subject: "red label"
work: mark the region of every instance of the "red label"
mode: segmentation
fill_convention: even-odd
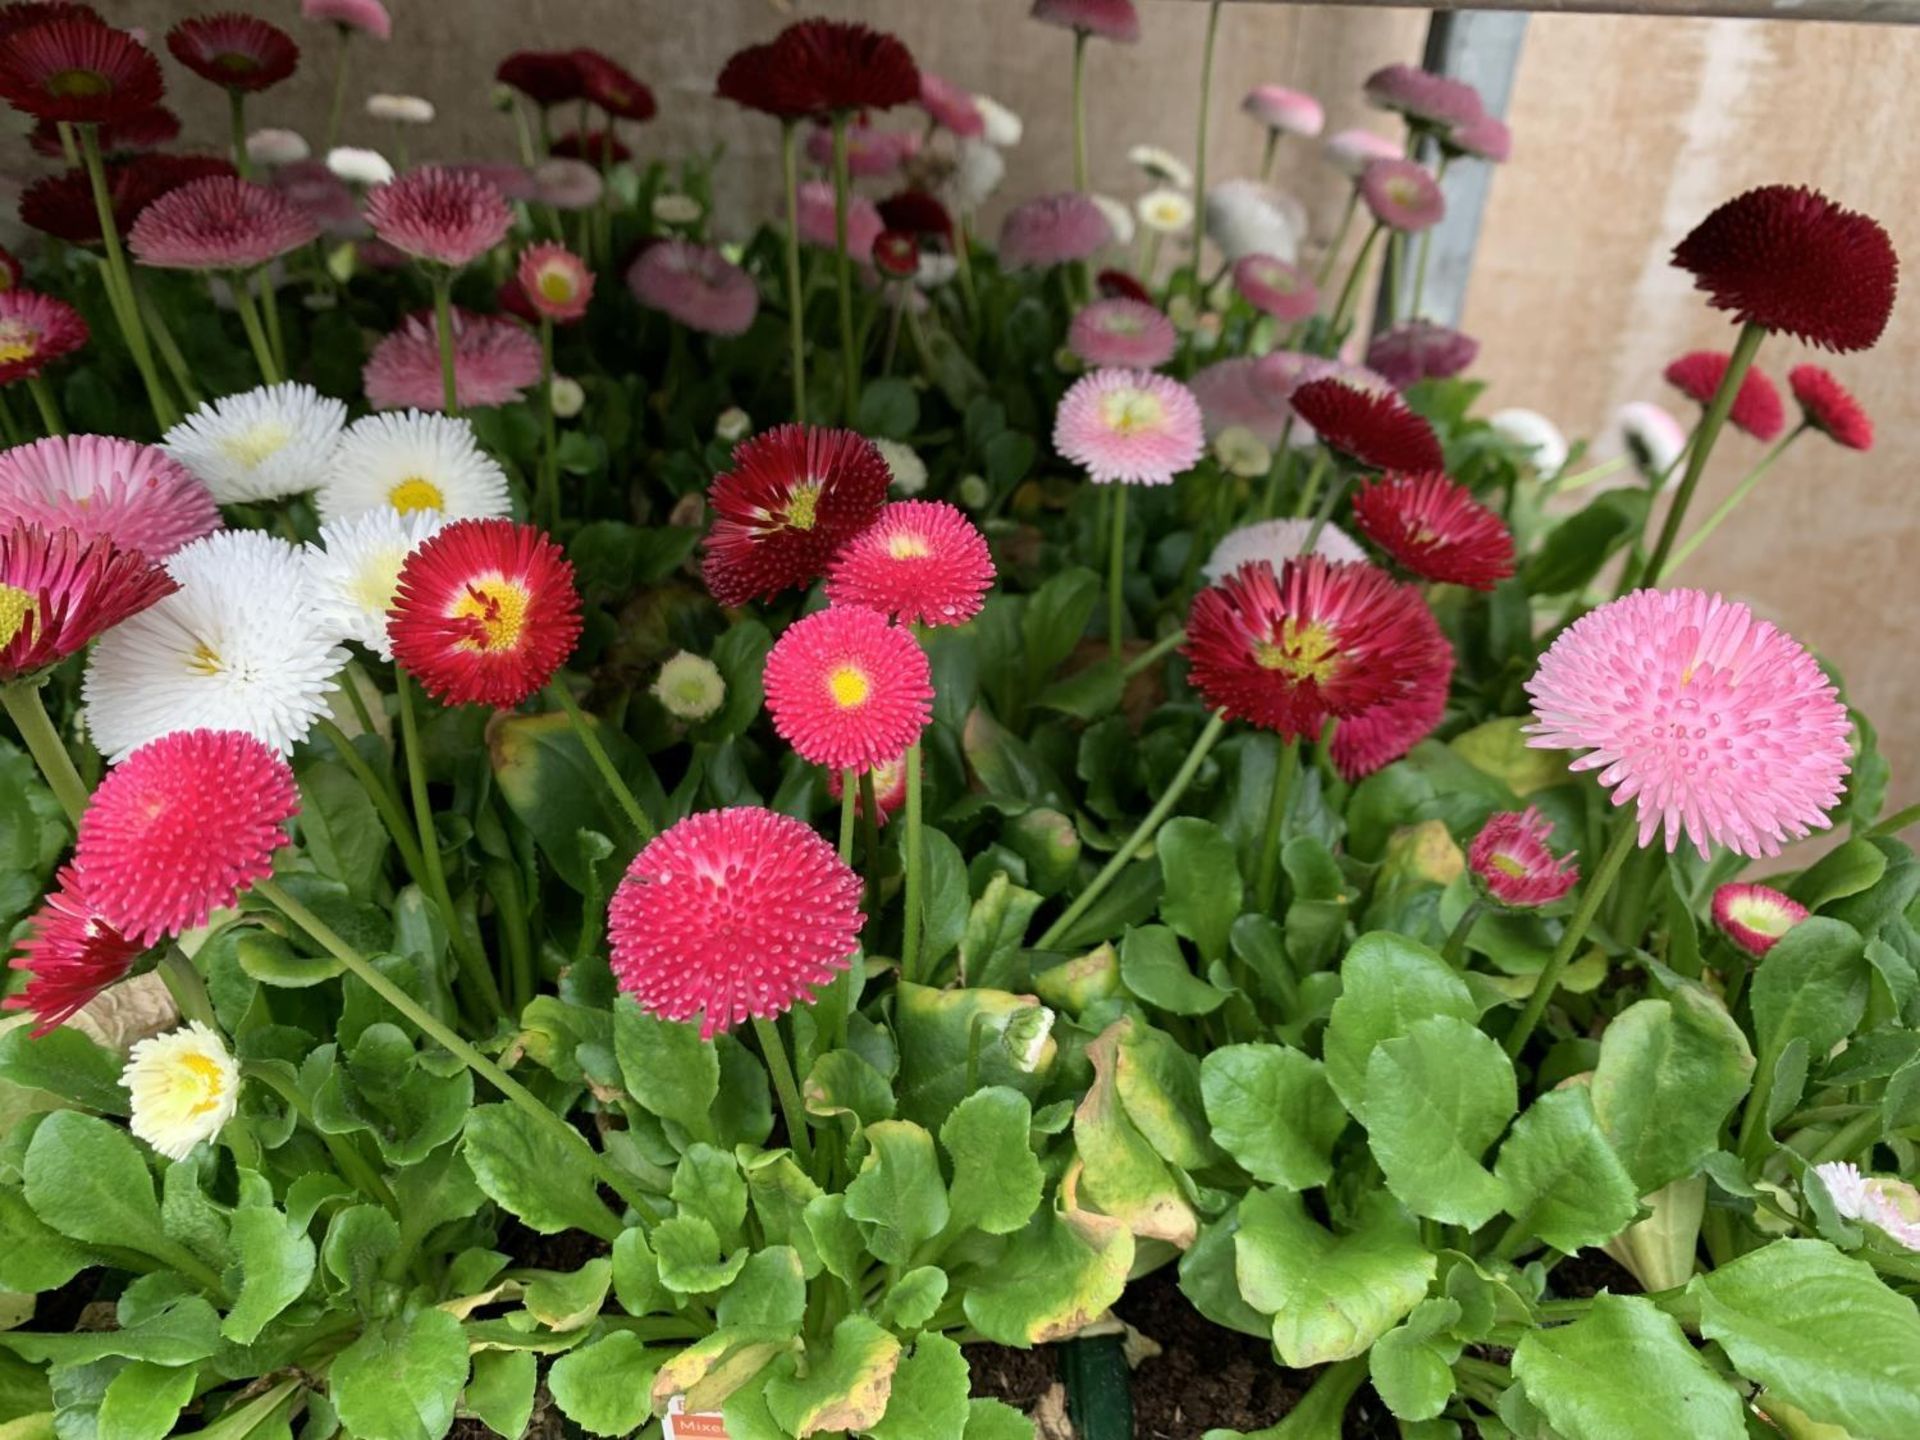
[[[731,1440],[722,1414],[714,1412],[681,1413],[670,1413],[663,1418],[664,1440]]]

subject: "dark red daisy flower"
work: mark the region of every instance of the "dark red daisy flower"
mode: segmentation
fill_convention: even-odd
[[[745,47],[728,57],[716,81],[716,96],[787,121],[799,120],[813,113],[814,96],[797,77],[787,74],[774,43],[768,42]]]
[[[1765,444],[1776,439],[1785,426],[1784,406],[1774,382],[1756,366],[1748,367],[1728,417],[1735,426]],[[1709,405],[1726,374],[1731,357],[1724,353],[1700,351],[1683,355],[1670,364],[1663,374],[1667,381],[1701,406]]]
[[[886,230],[875,238],[871,257],[875,266],[881,273],[897,279],[910,279],[917,273],[919,264],[919,241],[913,234],[897,230]]]
[[[257,17],[237,12],[225,12],[183,20],[167,33],[167,46],[176,59],[199,76],[232,91],[261,92],[291,76],[298,64],[299,47],[287,33]]]
[[[1375,392],[1329,377],[1298,386],[1290,401],[1299,418],[1312,427],[1321,441],[1366,469],[1389,471],[1423,471],[1440,469],[1444,463],[1440,445],[1428,421],[1410,409],[1397,394]]]
[[[494,78],[525,95],[543,108],[586,97],[584,83],[574,52],[518,51],[501,60]]]
[[[809,584],[821,576],[843,543],[864,530],[879,516],[892,477],[884,457],[870,441],[852,431],[787,423],[748,440],[734,450],[731,471],[717,475],[707,494],[716,519],[707,539],[703,573],[711,592],[722,605],[737,606]]]
[[[1802,410],[1805,421],[1842,446],[1863,452],[1871,450],[1874,439],[1874,424],[1855,397],[1829,372],[1817,365],[1803,364],[1793,368],[1788,375],[1789,385]]]
[[[78,310],[55,297],[19,288],[0,288],[0,385],[39,375],[47,365],[81,349],[89,339],[89,330]]]
[[[1515,572],[1513,537],[1501,517],[1478,502],[1466,488],[1438,470],[1417,474],[1395,474],[1363,487],[1352,502],[1355,525],[1405,570],[1425,580],[1489,590]]]
[[[159,149],[177,139],[182,127],[177,114],[161,104],[112,124],[99,127],[98,139],[103,155],[112,158]],[[37,121],[28,141],[36,153],[51,159],[63,159],[66,154],[56,121]]]
[[[908,188],[879,202],[878,211],[887,229],[932,238],[951,244],[953,234],[953,222],[945,206],[937,198],[922,190]]]
[[[128,974],[145,947],[125,937],[101,917],[88,898],[79,871],[70,863],[57,874],[59,889],[48,895],[33,919],[31,933],[8,965],[30,976],[23,988],[0,1003],[8,1011],[30,1011],[34,1018],[33,1034],[37,1037],[55,1029]]]
[[[1316,555],[1286,562],[1278,575],[1267,561],[1253,561],[1195,596],[1182,649],[1190,663],[1190,681],[1213,709],[1291,738],[1318,735],[1328,719],[1349,717],[1400,694],[1404,686],[1437,668],[1436,631],[1418,592],[1370,564],[1332,563]]]
[[[631,150],[608,130],[576,130],[555,138],[551,144],[550,153],[553,157],[579,160],[597,167],[605,163],[621,163],[631,158]]]
[[[1151,293],[1132,275],[1118,269],[1107,269],[1099,272],[1096,278],[1096,287],[1103,298],[1116,298],[1133,300],[1150,305],[1154,304]]]
[[[66,0],[18,0],[0,7],[0,38],[5,38],[26,29],[57,20],[82,20],[97,24],[105,23],[94,6],[82,3],[70,3]]]
[[[1673,264],[1693,274],[1697,288],[1711,296],[1712,307],[1732,312],[1740,321],[1791,334],[1817,347],[1840,352],[1868,349],[1880,339],[1895,299],[1899,260],[1884,227],[1869,217],[1847,209],[1805,186],[1769,185],[1749,191],[1715,209],[1673,250]]]
[[[651,120],[657,112],[655,96],[649,87],[617,62],[595,50],[583,48],[571,53],[579,73],[585,98],[615,118],[639,122]]]
[[[11,33],[0,48],[0,99],[35,118],[76,123],[110,124],[157,105],[165,89],[161,70],[153,54],[129,34],[85,17],[53,20]]]
[[[0,680],[9,683],[34,675],[83,649],[94,638],[174,592],[178,587],[165,571],[137,551],[119,548],[104,534],[88,538],[68,528],[49,530],[29,521],[17,520],[0,533]]]
[[[1352,783],[1403,758],[1414,746],[1429,735],[1445,716],[1455,657],[1431,612],[1422,607],[1423,624],[1431,628],[1431,661],[1428,668],[1408,674],[1397,692],[1380,702],[1340,721],[1335,729],[1330,758],[1343,777]]]
[[[786,27],[771,43],[737,52],[724,66],[715,89],[718,96],[785,119],[808,117],[824,120],[838,114],[887,109],[919,100],[919,73],[910,53],[899,39],[860,23],[811,18]]]
[[[236,173],[230,161],[212,156],[155,154],[105,167],[111,207],[117,231],[124,237],[148,204],[184,184],[213,175],[232,176]],[[74,169],[33,182],[21,196],[18,213],[23,224],[76,245],[96,243],[101,239],[98,214],[86,171]]]

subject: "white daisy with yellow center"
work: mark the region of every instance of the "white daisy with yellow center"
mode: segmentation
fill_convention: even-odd
[[[303,557],[317,612],[336,639],[356,641],[388,661],[393,657],[386,622],[395,597],[400,569],[411,552],[442,527],[438,513],[424,510],[405,515],[389,506],[323,525],[319,544],[305,547]]]
[[[200,479],[221,504],[273,501],[312,490],[322,482],[346,421],[346,406],[303,384],[290,382],[258,388],[205,403],[165,434],[161,448]]]
[[[469,422],[457,417],[411,410],[373,413],[345,428],[315,499],[324,523],[387,508],[405,515],[428,514],[441,521],[468,518],[500,518],[510,513],[507,477],[499,464],[479,448]]]
[[[140,1041],[132,1049],[120,1081],[131,1097],[131,1132],[171,1160],[184,1161],[201,1142],[212,1140],[236,1112],[240,1087],[240,1069],[216,1031],[196,1020],[175,1031]]]
[[[1150,230],[1162,234],[1181,234],[1191,229],[1194,215],[1194,202],[1179,190],[1163,187],[1149,191],[1136,202],[1136,213],[1141,224]]]

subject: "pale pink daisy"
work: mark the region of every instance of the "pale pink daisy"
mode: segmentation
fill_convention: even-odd
[[[1361,129],[1349,129],[1334,133],[1324,143],[1324,153],[1329,163],[1348,177],[1357,181],[1371,162],[1378,160],[1402,158],[1402,147],[1394,142],[1369,131]]]
[[[1034,19],[1089,35],[1095,35],[1120,43],[1134,44],[1139,38],[1139,19],[1133,0],[1034,0],[1030,14]]]
[[[1317,289],[1309,273],[1301,267],[1269,255],[1256,253],[1244,256],[1234,263],[1232,274],[1236,290],[1256,308],[1283,322],[1293,322],[1314,314],[1318,303]]]
[[[832,251],[836,245],[834,186],[824,181],[807,181],[800,185],[798,191],[798,226],[800,238],[805,244]],[[848,200],[847,227],[847,252],[854,260],[863,262],[871,255],[874,243],[886,228],[875,202],[862,195],[849,195]]]
[[[378,238],[415,258],[457,268],[471,263],[506,238],[513,219],[511,208],[496,188],[470,173],[429,165],[406,173],[368,193],[366,215]]]
[[[854,124],[847,127],[848,171],[851,178],[875,178],[893,175],[919,152],[920,136],[910,131],[880,129],[863,124]],[[832,132],[828,126],[815,125],[807,134],[805,148],[809,160],[824,169],[832,169]]]
[[[591,208],[599,202],[605,187],[599,172],[586,162],[568,157],[551,157],[535,166],[532,173],[535,195],[540,202],[564,211],[572,212]]]
[[[128,247],[141,263],[158,268],[198,270],[243,270],[255,268],[312,241],[320,233],[315,221],[278,191],[231,176],[208,176],[169,191],[143,208],[128,235]]]
[[[544,242],[529,247],[522,253],[514,275],[528,305],[536,315],[558,322],[570,322],[584,316],[593,293],[595,276],[580,257],[559,243]]]
[[[1593,611],[1559,634],[1526,685],[1536,714],[1528,742],[1535,747],[1590,752],[1571,762],[1574,770],[1598,770],[1616,805],[1637,801],[1640,845],[1661,833],[1670,852],[1683,832],[1705,858],[1712,843],[1751,857],[1776,855],[1785,843],[1827,826],[1848,769],[1851,724],[1831,682],[1800,644],[1741,605],[1700,591],[1642,589]]]
[[[391,18],[381,0],[301,0],[301,14],[304,19],[329,23],[368,34],[382,41],[389,40],[391,33]]]
[[[1171,320],[1153,305],[1125,298],[1098,300],[1082,309],[1073,317],[1068,334],[1068,346],[1080,359],[1091,365],[1152,369],[1171,359],[1177,347],[1177,335]]]
[[[714,249],[684,238],[661,241],[646,248],[627,273],[628,286],[641,303],[663,312],[692,329],[723,336],[743,334],[752,324],[760,302],[753,278]]]
[[[981,138],[986,128],[985,115],[970,93],[942,77],[921,68],[919,104],[936,123],[961,138]]]
[[[220,514],[211,492],[191,472],[156,447],[108,436],[79,435],[44,439],[0,453],[0,526],[23,520],[54,530],[67,527],[86,540],[103,535],[121,549],[137,551],[156,562],[220,527]]]
[[[1242,103],[1242,110],[1271,130],[1307,137],[1319,136],[1324,126],[1325,118],[1323,107],[1317,99],[1303,92],[1279,85],[1266,84],[1257,86],[1248,93]]]
[[[1029,200],[1009,212],[1002,226],[999,245],[1001,265],[1009,269],[1038,268],[1087,259],[1113,241],[1112,227],[1099,205],[1089,197],[1074,191]]]
[[[1199,461],[1205,446],[1202,410],[1192,391],[1175,380],[1149,372],[1103,368],[1083,377],[1063,395],[1056,416],[1052,442],[1061,455],[1086,469],[1095,483],[1166,484]]]
[[[1287,399],[1292,384],[1276,372],[1276,368],[1262,363],[1272,356],[1260,358],[1234,357],[1202,368],[1191,376],[1191,389],[1202,408],[1207,436],[1212,436],[1233,426],[1247,430],[1269,447],[1277,443],[1291,413]]]
[[[1471,121],[1452,128],[1442,136],[1442,144],[1448,150],[1482,159],[1497,164],[1503,164],[1510,158],[1512,143],[1511,131],[1505,123],[1496,117],[1484,114]]]
[[[518,323],[454,308],[451,313],[455,353],[456,398],[461,409],[503,406],[515,401],[540,378],[541,360],[540,343]],[[370,404],[377,409],[410,408],[437,411],[444,409],[444,388],[436,324],[432,312],[419,312],[379,342],[363,369],[363,384]]]
[[[1361,197],[1375,219],[1389,228],[1405,232],[1423,231],[1438,223],[1445,215],[1445,199],[1432,174],[1423,166],[1412,160],[1398,158],[1373,161],[1364,169],[1359,182]]]
[[[1369,76],[1363,88],[1371,104],[1402,115],[1411,126],[1448,128],[1465,125],[1485,113],[1482,99],[1471,84],[1402,63],[1386,66]]]

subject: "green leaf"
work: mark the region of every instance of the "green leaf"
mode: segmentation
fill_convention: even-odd
[[[613,1262],[607,1257],[597,1257],[571,1272],[538,1271],[528,1272],[523,1297],[525,1309],[546,1328],[556,1333],[564,1333],[583,1328],[598,1317],[611,1283]]]
[[[222,1326],[223,1337],[240,1345],[251,1344],[270,1321],[306,1292],[316,1267],[316,1250],[304,1227],[296,1225],[270,1203],[243,1206],[232,1213],[229,1237],[240,1281],[237,1297]]]
[[[895,1021],[900,1057],[898,1114],[930,1128],[937,1127],[968,1092],[969,1054],[976,1053],[975,1086],[1003,1085],[1033,1097],[1045,1086],[1057,1046],[1049,1039],[1038,1064],[1030,1072],[1017,1068],[1001,1038],[1012,1016],[1031,1009],[1032,1000],[1009,992],[973,988],[942,990],[903,982],[895,989]],[[976,1050],[974,1029],[976,1020],[981,1027]]]
[[[162,1244],[162,1221],[150,1174],[134,1143],[125,1132],[103,1120],[75,1111],[52,1112],[36,1129],[23,1163],[26,1199],[38,1216],[70,1238],[92,1244],[135,1247],[154,1254],[148,1247]]]
[[[1083,721],[1093,721],[1110,714],[1118,708],[1124,695],[1126,678],[1123,664],[1109,656],[1102,657],[1045,687],[1033,702],[1037,707],[1054,710]]]
[[[766,1386],[767,1409],[792,1436],[800,1440],[821,1432],[871,1431],[884,1415],[901,1355],[901,1342],[863,1314],[852,1314],[838,1322],[824,1356],[815,1345],[808,1349],[809,1370],[805,1378],[777,1377]]]
[[[988,1340],[1025,1348],[1070,1336],[1092,1322],[1121,1296],[1136,1253],[1133,1237],[1124,1221],[1078,1208],[1070,1178],[1061,1182],[1061,1206],[1044,1206],[987,1273],[970,1281],[962,1302],[968,1321]]]
[[[1700,1303],[1701,1334],[1719,1343],[1739,1370],[1816,1421],[1841,1427],[1861,1440],[1898,1440],[1920,1434],[1920,1317],[1912,1300],[1889,1289],[1864,1262],[1846,1257],[1822,1240],[1779,1240],[1694,1279],[1687,1292]]]
[[[1552,596],[1582,589],[1595,577],[1610,555],[1641,530],[1649,502],[1648,491],[1636,489],[1608,491],[1557,525],[1522,569],[1521,580],[1528,595]]]
[[[1301,1191],[1327,1182],[1332,1173],[1331,1152],[1348,1119],[1319,1062],[1288,1046],[1240,1043],[1211,1051],[1201,1063],[1201,1085],[1207,1117],[1213,1128],[1213,1138],[1254,1180]]]
[[[716,1046],[700,1038],[698,1024],[662,1020],[643,1011],[630,996],[621,995],[614,1005],[614,1040],[616,1056],[628,1092],[650,1113],[674,1122],[696,1138],[711,1138],[711,1110],[719,1090],[720,1064]]]
[[[738,1276],[745,1264],[749,1253],[744,1247],[724,1256],[720,1239],[710,1222],[697,1216],[677,1215],[660,1222],[654,1229],[652,1241],[662,1285],[680,1294],[706,1294],[724,1288]]]
[[[1084,1167],[1083,1183],[1090,1200],[1104,1213],[1124,1220],[1135,1236],[1162,1239],[1184,1250],[1196,1239],[1198,1220],[1184,1190],[1163,1155],[1134,1123],[1121,1100],[1117,1083],[1120,1049],[1138,1023],[1129,1016],[1113,1023],[1085,1048],[1095,1079],[1074,1114],[1074,1143]]]
[[[390,842],[386,829],[364,788],[345,764],[331,758],[317,758],[317,754],[296,767],[301,802],[299,813],[300,836],[319,873],[342,883],[354,898],[372,900]]]
[[[1502,1209],[1503,1187],[1481,1162],[1486,1149],[1498,1138],[1517,1109],[1517,1086],[1512,1064],[1499,1045],[1473,1024],[1444,1014],[1417,1022],[1403,1035],[1385,1040],[1372,1050],[1366,1071],[1365,1100],[1360,1116],[1389,1189],[1416,1214],[1476,1229]]]
[[[1464,982],[1436,953],[1411,940],[1382,931],[1362,935],[1349,951],[1341,967],[1342,993],[1331,1009],[1323,1046],[1328,1081],[1350,1112],[1359,1112],[1365,1103],[1367,1066],[1375,1045],[1405,1033],[1420,1020],[1446,1015],[1468,1022],[1477,1022],[1479,1012]]]
[[[1824,1056],[1859,1023],[1869,994],[1871,969],[1865,959],[1863,938],[1851,927],[1836,920],[1816,915],[1797,924],[1770,949],[1755,971],[1750,994],[1759,1053],[1767,1062],[1779,1055],[1794,1037],[1805,1039],[1811,1054]]]
[[[400,1249],[399,1225],[384,1208],[371,1204],[357,1204],[335,1213],[321,1245],[321,1260],[327,1271],[363,1308],[371,1308],[375,1283],[380,1279],[384,1262]]]
[[[875,1440],[963,1440],[969,1417],[969,1367],[958,1345],[941,1334],[923,1334],[917,1341],[911,1355],[900,1361],[894,1374],[884,1416],[866,1432]]]
[[[1127,1117],[1158,1153],[1173,1166],[1192,1172],[1216,1163],[1220,1155],[1211,1140],[1201,1091],[1199,1062],[1170,1035],[1137,1021],[1121,1032],[1115,1055],[1115,1087]]]
[[[800,1256],[793,1247],[781,1245],[753,1253],[716,1305],[716,1322],[722,1327],[749,1327],[798,1330],[806,1307],[806,1288]]]
[[[200,1296],[188,1296],[159,1313],[123,1329],[66,1333],[0,1332],[0,1346],[30,1361],[51,1362],[57,1367],[85,1365],[111,1356],[169,1366],[190,1366],[213,1355],[220,1346],[218,1317],[212,1306]]]
[[[583,831],[611,837],[630,836],[632,827],[612,798],[567,715],[557,712],[497,717],[486,732],[497,788],[561,879],[578,894],[606,894],[622,857],[609,855],[595,867],[583,851],[579,838]],[[588,721],[620,771],[645,804],[658,796],[658,784],[636,747],[618,730],[588,715]],[[729,676],[729,706],[736,699]],[[758,710],[757,688],[752,703]]]
[[[866,1136],[870,1149],[858,1175],[846,1187],[846,1214],[867,1226],[867,1241],[874,1256],[889,1264],[906,1265],[916,1247],[940,1233],[949,1218],[949,1205],[931,1135],[924,1128],[907,1121],[881,1121],[867,1127]]]
[[[964,932],[970,911],[966,864],[957,845],[939,829],[923,825],[922,833],[927,872],[924,918],[924,959],[928,967],[935,966],[954,950]]]
[[[937,1312],[949,1289],[949,1278],[944,1270],[932,1264],[909,1270],[889,1287],[877,1311],[877,1318],[890,1329],[899,1332],[911,1332],[927,1324]]]
[[[969,1403],[969,1413],[963,1440],[1036,1440],[1035,1423],[1006,1403],[993,1399],[971,1399]]]
[[[1211,962],[1225,958],[1231,928],[1242,907],[1242,882],[1234,844],[1214,823],[1184,815],[1167,822],[1157,833],[1154,844],[1161,863],[1165,886],[1159,916],[1172,930],[1195,945],[1203,961]]]
[[[128,1097],[119,1080],[125,1060],[95,1043],[81,1031],[62,1025],[35,1040],[30,1026],[22,1024],[0,1035],[0,1080],[55,1095],[87,1109],[124,1117],[128,1112]]]
[[[1228,999],[1226,992],[1195,976],[1189,968],[1174,930],[1164,926],[1150,925],[1128,930],[1121,943],[1121,976],[1126,986],[1138,999],[1174,1015],[1206,1015],[1218,1009]]]
[[[515,1440],[524,1435],[532,1416],[538,1373],[538,1357],[530,1350],[492,1350],[479,1350],[472,1355],[472,1373],[463,1396],[463,1408],[500,1436]]]
[[[1494,1172],[1506,1189],[1506,1209],[1543,1242],[1566,1253],[1601,1243],[1620,1233],[1637,1214],[1638,1189],[1601,1129],[1587,1089],[1580,1087],[1544,1093],[1521,1115],[1499,1153]]]
[[[11,1186],[0,1186],[0,1289],[29,1294],[57,1289],[90,1265],[99,1263],[96,1255],[54,1230],[36,1215],[24,1194]]]
[[[682,1157],[674,1172],[670,1193],[681,1214],[701,1217],[711,1224],[725,1247],[738,1242],[747,1207],[746,1185],[733,1154],[702,1143],[694,1143]]]
[[[762,678],[773,636],[758,620],[739,620],[726,629],[713,647],[710,658],[721,671],[726,683],[726,697],[720,712],[703,723],[699,735],[703,740],[718,741],[743,735],[762,709],[764,694]]]
[[[120,1370],[108,1384],[100,1405],[98,1419],[99,1435],[114,1440],[164,1440],[173,1433],[178,1416],[194,1395],[198,1370],[194,1365],[171,1367],[147,1362],[135,1362]]]
[[[329,955],[309,956],[298,951],[283,937],[267,930],[249,929],[234,940],[234,954],[243,973],[260,983],[288,989],[309,988],[337,977],[346,970],[344,963]]]
[[[1102,582],[1092,570],[1075,566],[1052,575],[1028,600],[1020,622],[1029,679],[1035,682],[1053,674],[1077,647],[1101,595]]]
[[[1868,891],[1886,871],[1889,859],[1878,847],[1864,839],[1855,838],[1842,842],[1801,873],[1787,888],[1789,895],[1811,911],[1819,911],[1832,902]]]
[[[1692,1173],[1717,1146],[1721,1125],[1750,1084],[1755,1062],[1743,1034],[1718,1000],[1696,987],[1680,986],[1666,999],[1646,999],[1618,1013],[1603,1034],[1590,1088],[1594,1112],[1605,1135],[1643,1196]]]
[[[1407,1315],[1425,1294],[1436,1270],[1436,1258],[1421,1245],[1416,1224],[1390,1197],[1375,1192],[1363,1205],[1354,1231],[1337,1236],[1310,1217],[1298,1193],[1255,1190],[1240,1202],[1240,1229],[1235,1237],[1236,1271],[1243,1296],[1254,1309],[1273,1317],[1273,1343],[1284,1364],[1301,1367],[1358,1356]]]
[[[652,1408],[651,1388],[663,1355],[650,1352],[631,1331],[614,1331],[555,1360],[548,1374],[548,1388],[561,1412],[591,1434],[622,1437],[637,1429],[649,1418]]]
[[[1026,982],[1024,971],[1015,968],[1029,922],[1043,899],[1039,894],[1013,884],[1004,871],[996,871],[970,909],[959,943],[959,968],[963,983],[994,989],[1023,988]]]
[[[1513,1355],[1512,1368],[1530,1400],[1568,1440],[1672,1440],[1681,1426],[1689,1440],[1742,1440],[1746,1433],[1739,1394],[1699,1356],[1676,1321],[1643,1297],[1619,1297],[1604,1291],[1593,1298],[1589,1311],[1569,1325],[1527,1329]]]
[[[1455,1389],[1452,1365],[1463,1347],[1448,1334],[1448,1328],[1460,1319],[1462,1312],[1459,1302],[1449,1299],[1428,1299],[1418,1304],[1405,1322],[1380,1338],[1369,1354],[1369,1369],[1374,1386],[1391,1412],[1403,1422],[1418,1422],[1440,1416]]]
[[[515,1105],[503,1102],[476,1107],[468,1114],[461,1142],[462,1152],[482,1191],[536,1232],[551,1234],[577,1228],[611,1242],[624,1228],[587,1182],[589,1154],[584,1138],[574,1145],[562,1141],[548,1126],[530,1124]]]
[[[1044,1175],[1031,1143],[1032,1108],[1026,1097],[1004,1086],[989,1086],[972,1094],[955,1107],[941,1128],[939,1137],[951,1160],[952,1180],[948,1194],[951,1231],[975,1229],[991,1234],[1011,1234],[1026,1225],[1042,1201]]]
[[[900,378],[887,377],[869,380],[861,391],[853,425],[863,435],[903,442],[918,427],[920,412],[918,398],[911,384]]]
[[[360,1440],[441,1440],[452,1424],[456,1401],[468,1375],[468,1346],[461,1324],[448,1311],[427,1307],[373,1323],[335,1359],[328,1371],[331,1397],[342,1424]]]
[[[825,1270],[848,1283],[858,1281],[866,1268],[867,1254],[861,1228],[846,1212],[846,1200],[844,1194],[820,1194],[808,1201],[802,1209],[802,1218],[807,1237]]]
[[[643,1228],[636,1226],[623,1231],[612,1245],[612,1283],[618,1303],[631,1317],[648,1314],[664,1296],[659,1277],[657,1261]]]

